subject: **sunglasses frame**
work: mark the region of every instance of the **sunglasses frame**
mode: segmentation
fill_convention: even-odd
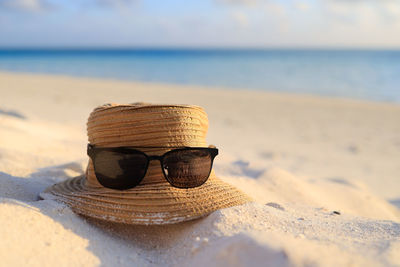
[[[92,161],[96,178],[101,185],[107,188],[119,190],[124,190],[128,189],[133,188],[140,184],[147,173],[150,161],[157,160],[160,162],[161,169],[165,179],[167,180],[170,185],[177,188],[181,188],[185,189],[198,187],[205,183],[208,179],[211,173],[215,157],[218,155],[218,149],[214,147],[169,147],[147,146],[135,146],[113,147],[99,147],[88,143],[87,148],[87,154]],[[103,151],[107,151],[119,153],[124,154],[128,154],[133,152],[136,154],[141,154],[145,156],[147,160],[144,173],[143,175],[135,185],[131,186],[124,186],[117,188],[113,188],[105,186],[103,184],[99,179],[96,174],[95,159],[97,154]],[[173,153],[177,151],[186,151],[189,150],[205,150],[209,152],[211,159],[210,170],[205,181],[201,184],[194,187],[189,187],[177,186],[172,183],[169,179],[163,167],[163,162],[165,157],[169,154]],[[156,148],[166,149],[173,148],[172,150],[168,151],[162,155],[148,155],[144,152],[137,149],[151,149]]]

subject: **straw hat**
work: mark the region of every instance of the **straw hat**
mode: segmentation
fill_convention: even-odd
[[[186,189],[175,188],[168,183],[162,173],[159,162],[151,162],[147,173],[140,184],[133,188],[126,190],[114,190],[101,186],[95,177],[93,165],[89,158],[86,174],[54,185],[46,189],[40,196],[45,199],[56,199],[69,205],[76,213],[100,219],[131,224],[170,224],[190,220],[204,216],[216,210],[242,204],[248,202],[250,198],[232,186],[222,181],[212,172],[206,183],[199,187]],[[205,139],[208,127],[208,121],[206,113],[201,107],[188,105],[155,105],[139,103],[125,105],[109,104],[98,107],[90,114],[87,124],[87,128],[89,143],[104,147],[135,146],[151,146],[174,147],[181,146],[204,147],[208,146]],[[147,148],[141,150],[150,155],[161,155],[170,149]]]

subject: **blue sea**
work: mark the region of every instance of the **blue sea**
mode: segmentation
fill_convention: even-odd
[[[240,89],[285,92],[372,100],[379,101],[400,102],[400,51],[376,50],[268,50],[181,49],[0,49],[0,70],[18,72],[40,73],[116,79],[150,82],[208,86],[213,87],[223,87],[229,90]]]

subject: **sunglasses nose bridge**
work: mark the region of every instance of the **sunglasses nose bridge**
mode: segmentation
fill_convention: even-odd
[[[162,156],[150,156],[148,157],[149,161],[157,160],[161,162],[162,158]]]

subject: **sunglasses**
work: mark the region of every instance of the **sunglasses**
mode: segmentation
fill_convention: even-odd
[[[146,175],[150,161],[157,160],[160,162],[162,171],[165,178],[173,187],[182,188],[192,188],[200,186],[206,182],[211,172],[214,159],[218,154],[218,149],[209,147],[184,147],[171,150],[160,156],[154,155],[149,155],[137,149],[144,148],[172,148],[170,147],[98,147],[88,143],[87,150],[87,155],[91,158],[97,180],[102,186],[113,189],[123,190],[132,188],[138,185]]]

